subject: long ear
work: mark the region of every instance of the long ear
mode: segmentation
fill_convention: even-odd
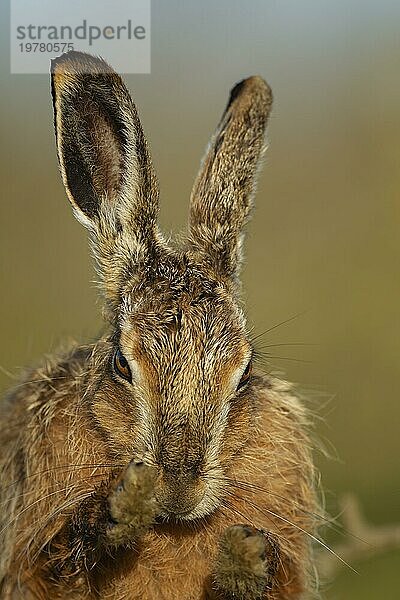
[[[134,104],[120,76],[103,60],[80,52],[70,52],[54,60],[51,67],[55,127],[58,155],[63,181],[75,214],[79,221],[89,229],[99,271],[104,283],[106,297],[116,309],[120,299],[122,285],[127,274],[142,268],[153,258],[160,239],[156,223],[158,208],[158,187],[142,128]]]
[[[254,76],[240,82],[232,89],[229,101],[203,160],[200,172],[192,190],[189,228],[191,249],[197,259],[207,262],[220,276],[235,277],[239,269],[241,259],[242,229],[248,218],[251,207],[257,169],[264,142],[265,130],[272,103],[272,95],[269,87],[261,77]]]

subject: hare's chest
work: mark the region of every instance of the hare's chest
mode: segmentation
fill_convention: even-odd
[[[204,596],[204,589],[212,568],[212,558],[216,551],[216,546],[210,545],[207,540],[198,535],[177,540],[166,537],[150,535],[144,542],[142,549],[137,555],[128,553],[123,558],[116,572],[112,574],[111,578],[104,578],[100,598],[108,598],[130,600],[182,600],[202,600]]]

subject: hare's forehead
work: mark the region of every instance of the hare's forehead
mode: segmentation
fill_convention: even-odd
[[[121,342],[125,349],[134,354],[141,351],[152,354],[159,352],[165,353],[184,354],[188,352],[192,354],[214,354],[219,350],[231,353],[239,346],[246,345],[246,325],[242,311],[229,297],[218,293],[211,296],[189,297],[185,295],[168,299],[155,296],[142,298],[141,301],[135,298],[125,302],[125,307],[120,316],[120,332]]]

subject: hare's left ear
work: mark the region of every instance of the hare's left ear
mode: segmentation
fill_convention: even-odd
[[[154,261],[159,239],[156,222],[158,211],[158,187],[142,128],[134,104],[120,76],[104,60],[79,52],[68,52],[52,62],[52,88],[57,148],[62,178],[76,217],[90,231],[93,248],[108,300],[117,308],[121,294],[121,287],[128,274],[132,275],[138,270],[147,270],[149,262]]]
[[[195,182],[191,198],[189,233],[190,252],[194,254],[195,259],[207,263],[221,277],[235,278],[240,266],[242,238],[242,230],[250,211],[259,161],[264,145],[265,130],[272,103],[272,95],[269,87],[261,77],[254,76],[240,82],[232,89],[229,101],[207,151],[199,174]]]

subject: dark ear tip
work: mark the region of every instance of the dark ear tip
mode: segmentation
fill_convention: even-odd
[[[72,50],[56,58],[51,60],[51,75],[57,75],[66,73],[75,74],[80,74],[89,73],[93,74],[112,73],[113,69],[101,57],[97,57],[86,53]]]
[[[266,105],[271,106],[273,97],[271,88],[263,78],[257,75],[258,76],[252,76],[242,80],[235,85],[231,90],[229,100],[227,106],[227,110],[236,100],[240,101],[240,98],[248,97],[253,98],[260,98]]]

